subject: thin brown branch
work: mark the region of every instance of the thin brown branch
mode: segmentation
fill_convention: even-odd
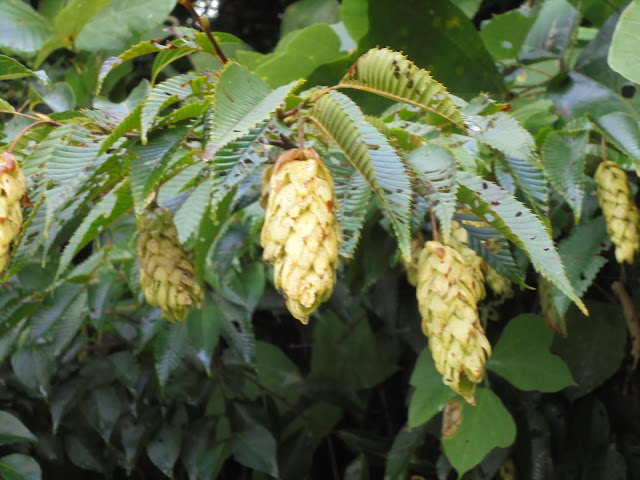
[[[636,311],[632,301],[623,284],[621,281],[617,281],[612,284],[611,288],[617,297],[622,307],[623,313],[629,332],[631,340],[631,352],[633,359],[632,370],[635,370],[636,367],[640,358],[640,322]]]
[[[437,223],[434,210],[433,205],[431,201],[429,201],[429,209],[433,232],[433,237],[434,241],[439,242],[439,236]]]
[[[203,32],[204,32],[214,48],[216,54],[221,62],[225,64],[229,61],[228,59],[221,49],[211,32],[210,27],[208,20],[205,22],[202,18],[196,11],[192,4],[191,0],[178,0],[180,4],[184,6],[188,9],[190,13],[198,23]]]
[[[8,150],[8,153],[12,153],[20,139],[25,135],[27,131],[36,126],[42,124],[46,124],[57,123],[55,122],[47,121],[43,120],[40,120],[28,125],[19,132],[16,137],[11,144]]]

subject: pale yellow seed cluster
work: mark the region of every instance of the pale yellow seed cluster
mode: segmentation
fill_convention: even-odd
[[[263,259],[274,266],[274,284],[284,295],[287,307],[292,315],[303,323],[307,323],[312,312],[331,296],[336,280],[341,231],[335,212],[337,206],[333,181],[329,172],[314,150],[309,148],[304,150],[295,149],[284,153],[276,163],[269,181],[270,190],[265,213],[265,220],[261,235],[261,244],[264,249]]]
[[[23,220],[21,206],[20,202],[26,192],[26,180],[13,154],[4,152],[0,157],[0,273],[5,271],[10,261],[11,249],[19,234],[22,227]]]
[[[477,284],[483,280],[476,278],[474,271],[460,253],[453,248],[434,241],[426,243],[420,255],[418,272],[417,297],[422,320],[422,330],[429,339],[429,345],[437,369],[443,376],[443,381],[470,403],[475,405],[474,396],[476,385],[484,378],[485,364],[491,353],[491,346],[480,323],[477,306],[480,292],[484,291]]]
[[[406,272],[408,283],[415,287],[417,285],[419,256],[424,246],[424,237],[420,231],[412,239],[410,244],[411,248],[411,261],[408,262],[402,257],[400,261]]]
[[[143,294],[150,305],[161,308],[165,317],[171,321],[184,321],[188,314],[190,307],[199,305],[202,300],[202,291],[199,284],[195,281],[193,265],[189,261],[179,241],[177,231],[170,211],[155,205],[148,208],[141,217],[137,250],[141,265],[140,274],[140,282]]]
[[[615,246],[615,256],[619,263],[627,262],[632,264],[635,252],[640,248],[640,237],[638,233],[638,228],[640,224],[640,215],[631,194],[626,173],[613,161],[604,161],[598,166],[594,178],[597,184],[597,195],[607,226],[607,230],[612,242]]]

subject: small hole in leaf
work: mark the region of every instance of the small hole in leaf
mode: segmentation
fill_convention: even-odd
[[[231,323],[235,330],[240,333],[242,330],[240,324],[237,320],[233,320]]]
[[[621,95],[625,98],[629,99],[633,98],[636,92],[636,87],[632,85],[626,85],[621,88]]]

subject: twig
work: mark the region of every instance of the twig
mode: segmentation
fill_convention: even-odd
[[[340,476],[338,470],[331,437],[328,437],[327,440],[330,458],[331,462],[332,472],[334,479],[339,480]]]
[[[612,284],[611,289],[618,298],[623,310],[623,314],[625,318],[631,339],[631,352],[633,359],[632,370],[635,370],[636,367],[640,358],[640,323],[632,301],[627,292],[622,281],[617,281]]]
[[[298,105],[297,109],[298,121],[298,139],[299,147],[300,149],[304,149],[304,126],[302,112],[302,108],[303,104],[302,102]]]
[[[214,48],[217,55],[222,63],[225,64],[229,61],[228,59],[222,51],[219,45],[212,34],[210,30],[209,22],[203,22],[202,17],[196,12],[191,0],[178,0],[180,4],[181,4],[187,8],[191,14],[198,23],[203,31],[204,32]]]
[[[15,148],[20,140],[29,129],[40,124],[54,124],[58,122],[39,120],[31,124],[30,124],[21,130],[11,144],[8,150],[8,153],[12,153]]]

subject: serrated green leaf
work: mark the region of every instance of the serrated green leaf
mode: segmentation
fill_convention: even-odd
[[[222,332],[228,342],[240,358],[249,364],[253,364],[255,360],[255,337],[250,313],[243,308],[233,303],[219,295],[214,294],[214,300],[219,312],[218,318],[221,318]]]
[[[410,384],[416,388],[412,394],[409,402],[407,427],[412,428],[419,427],[427,422],[442,410],[447,401],[456,396],[449,386],[444,385],[441,374],[437,370],[431,352],[428,347],[424,347],[417,360],[412,374],[410,380]]]
[[[219,320],[219,309],[214,305],[207,301],[205,309],[192,312],[186,320],[189,341],[195,352],[198,358],[209,375],[211,374],[211,359],[215,349],[219,342],[221,332],[221,328]]]
[[[159,120],[159,126],[161,127],[180,122],[187,119],[202,117],[209,109],[213,101],[212,97],[208,97],[201,101],[195,101],[191,103],[188,103],[177,108],[167,115]]]
[[[0,458],[0,476],[5,480],[42,480],[42,473],[39,465],[31,456],[15,453]]]
[[[143,144],[147,144],[147,136],[158,114],[162,109],[167,107],[184,99],[193,94],[191,83],[196,77],[193,72],[173,77],[153,87],[143,102],[142,110],[140,115],[141,129],[141,140]]]
[[[402,161],[381,133],[365,120],[364,116],[357,105],[345,95],[334,91],[330,91],[317,100],[310,111],[310,116],[337,145],[345,156],[366,180],[370,187],[381,199],[386,212],[393,226],[403,257],[410,260],[410,210],[411,190],[409,180]]]
[[[0,3],[0,48],[20,53],[34,53],[38,51],[52,32],[52,28],[51,24],[47,19],[32,8],[28,3],[18,0],[2,0]]]
[[[479,388],[476,392],[476,407],[472,406],[460,400],[456,400],[461,408],[461,422],[451,437],[442,437],[442,444],[445,454],[460,476],[482,461],[485,456],[495,447],[508,447],[514,442],[516,435],[516,425],[513,419],[500,400],[492,391],[486,388]]]
[[[335,193],[339,208],[336,212],[342,232],[342,241],[340,247],[340,255],[344,257],[353,257],[357,245],[360,238],[366,215],[368,204],[371,197],[371,189],[362,175],[351,165],[346,162],[335,162],[329,161],[325,163],[329,170],[334,181]]]
[[[203,216],[208,214],[212,188],[209,181],[204,181],[194,189],[184,203],[176,213],[174,217],[174,222],[178,231],[180,243],[184,244],[196,233],[202,221]]]
[[[517,200],[496,184],[465,172],[459,172],[459,179],[461,186],[458,192],[458,199],[463,203],[470,206],[473,212],[489,223],[528,255],[537,271],[555,285],[565,294],[588,316],[587,310],[568,279],[560,258],[542,221]]]
[[[456,179],[456,160],[452,152],[444,146],[430,143],[412,151],[407,157],[407,160],[414,170],[419,180],[427,183],[427,199],[432,203],[434,211],[439,221],[444,242],[448,243],[451,231],[451,224],[456,206],[456,194],[458,186]]]
[[[82,405],[83,412],[89,423],[100,435],[107,444],[110,440],[111,434],[119,418],[126,408],[125,404],[118,395],[114,386],[104,386],[91,390]]]
[[[530,133],[523,128],[515,119],[506,113],[500,112],[495,114],[487,116],[471,116],[466,120],[469,124],[469,134],[481,142],[496,149],[501,152],[506,156],[522,160],[530,160],[536,145]]]
[[[548,229],[550,229],[550,222],[547,220],[549,195],[549,190],[546,178],[542,166],[536,162],[505,156],[503,164],[504,169],[511,175],[514,185],[524,194],[525,198]]]
[[[158,185],[172,159],[172,155],[179,146],[181,140],[188,131],[184,128],[176,128],[164,132],[151,139],[147,145],[137,144],[131,151],[129,161],[131,190],[136,214],[140,215],[146,206],[147,199],[151,193]]]
[[[99,154],[105,153],[119,141],[123,137],[129,132],[135,129],[139,129],[141,124],[141,119],[142,105],[140,104],[135,107],[113,130],[103,141]]]
[[[268,160],[268,153],[265,147],[265,136],[269,129],[269,122],[264,122],[251,130],[241,137],[229,143],[217,152],[214,158],[212,181],[213,188],[211,212],[216,213],[221,200],[241,182],[252,175],[258,167]]]
[[[640,61],[637,50],[631,47],[636,43],[637,39],[638,26],[640,25],[640,3],[636,1],[632,1],[623,11],[616,25],[608,55],[608,63],[611,68],[635,83],[640,83],[640,69],[637,68]]]
[[[267,119],[272,112],[281,105],[285,98],[300,81],[295,81],[271,91],[268,85],[257,76],[244,67],[231,61],[220,74],[216,89],[216,103],[212,121],[212,131],[210,140],[216,150],[245,135],[262,122]]]
[[[545,173],[556,191],[562,195],[574,212],[575,223],[579,222],[581,215],[584,196],[584,185],[585,177],[584,170],[586,149],[589,135],[584,132],[554,132],[549,134],[542,149]]]
[[[596,278],[597,273],[608,262],[600,253],[607,250],[610,245],[610,239],[606,230],[606,223],[604,217],[598,217],[583,224],[574,227],[568,236],[558,243],[558,252],[566,269],[567,275],[578,296],[582,296]],[[560,290],[557,286],[553,286],[551,291],[557,311],[563,317],[570,305],[570,300]]]
[[[0,445],[21,442],[36,442],[37,438],[31,432],[19,419],[9,412],[4,411],[0,411]]]
[[[170,323],[166,328],[161,330],[159,335],[155,342],[154,350],[155,362],[155,369],[160,385],[163,390],[171,374],[175,371],[186,352],[188,344],[187,329],[186,325],[182,322]]]
[[[61,275],[66,269],[75,255],[106,227],[112,223],[132,206],[132,198],[128,190],[128,182],[125,181],[116,186],[95,205],[74,233],[65,247],[59,262],[58,268],[57,277]]]
[[[274,436],[264,427],[258,424],[255,424],[237,433],[233,441],[233,451],[234,459],[242,465],[268,474],[273,477],[278,478],[277,445]]]
[[[523,314],[512,319],[503,330],[499,340],[493,349],[492,357],[487,363],[486,368],[493,371],[507,380],[516,387],[526,391],[535,390],[543,392],[553,392],[575,384],[567,365],[558,357],[548,352],[553,340],[553,333],[545,326],[543,318],[537,315]]]
[[[403,102],[424,109],[440,118],[440,123],[452,123],[464,129],[464,121],[460,113],[449,96],[446,88],[431,77],[427,71],[417,67],[402,54],[386,48],[373,48],[360,57],[346,75],[340,80],[339,86],[343,88],[353,88],[370,92],[387,97],[397,102]]]
[[[40,345],[33,347],[29,347],[20,349],[11,356],[11,364],[13,371],[20,382],[35,395],[48,399],[50,392],[50,380],[52,373],[52,359],[46,346]]]

